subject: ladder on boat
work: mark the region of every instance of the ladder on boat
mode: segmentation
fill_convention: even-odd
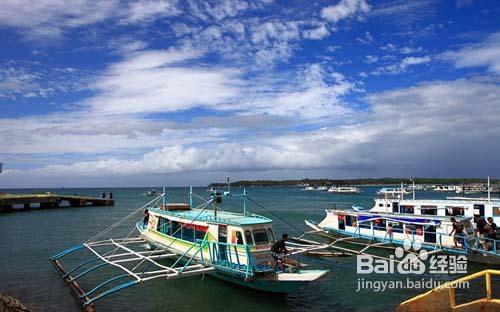
[[[67,284],[71,287],[74,293],[82,302],[83,307],[88,311],[94,311],[94,302],[109,295],[140,283],[160,278],[167,279],[174,279],[210,273],[216,269],[213,265],[194,261],[194,256],[201,251],[204,245],[199,245],[193,256],[179,255],[160,249],[153,250],[137,251],[137,247],[146,245],[146,240],[139,238],[133,238],[111,239],[81,244],[65,250],[55,255],[50,259]],[[120,273],[109,278],[87,291],[83,290],[79,282],[81,278],[104,267],[117,269]],[[62,266],[61,258],[70,257],[73,253],[84,250],[89,252],[92,257],[76,264],[67,270]],[[172,265],[167,265],[157,262],[163,259],[176,259]]]

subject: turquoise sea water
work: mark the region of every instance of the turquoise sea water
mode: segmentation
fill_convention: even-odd
[[[148,189],[144,188],[87,189],[37,190],[58,193],[100,196],[101,192],[113,192],[116,201],[114,207],[67,208],[0,214],[0,293],[11,295],[38,311],[79,311],[70,292],[49,261],[50,256],[64,249],[80,243],[99,232],[151,199],[143,195]],[[193,277],[170,281],[156,280],[133,287],[97,302],[97,309],[104,311],[171,311],[193,309],[207,311],[379,311],[394,310],[401,301],[424,291],[423,289],[402,289],[379,292],[364,290],[357,292],[356,257],[344,257],[324,259],[304,256],[299,260],[311,264],[312,268],[330,269],[326,278],[307,286],[295,293],[287,295],[274,295],[250,290],[208,277]],[[251,211],[273,218],[276,233],[287,232],[292,235],[298,235],[299,230],[306,231],[303,219],[323,220],[325,210],[335,204],[339,207],[348,208],[354,204],[371,208],[377,187],[364,187],[361,195],[345,195],[322,192],[309,192],[290,187],[286,188],[248,188],[249,195],[275,214],[291,223],[293,227],[274,218],[257,206],[249,206]],[[168,188],[167,192],[171,202],[188,202],[188,188]],[[137,219],[131,219],[118,228],[113,236],[127,235]],[[239,211],[242,202],[231,199],[223,203],[223,209]],[[406,276],[362,276],[366,279],[375,278],[394,280],[406,280]],[[421,198],[441,198],[445,195],[428,192],[420,192],[416,195]],[[459,277],[446,274],[432,274],[434,280],[446,280]],[[468,273],[481,271],[485,266],[468,263]],[[35,190],[0,190],[7,193],[27,193]],[[197,188],[194,192],[207,197],[206,188]],[[498,287],[494,291],[500,292]]]

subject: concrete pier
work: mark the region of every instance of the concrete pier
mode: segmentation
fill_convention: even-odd
[[[0,213],[2,212],[25,211],[33,209],[51,209],[63,207],[78,207],[101,206],[114,206],[114,199],[112,199],[112,192],[108,198],[100,198],[75,195],[61,195],[49,193],[43,194],[0,194]]]

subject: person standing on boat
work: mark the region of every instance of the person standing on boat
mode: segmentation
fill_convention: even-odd
[[[497,225],[493,222],[493,218],[492,217],[488,217],[486,221],[485,230],[485,234],[487,239],[488,239],[485,243],[485,249],[490,250],[494,248],[494,244],[496,244],[497,229]]]
[[[387,232],[386,236],[389,236],[389,239],[392,244],[393,236],[393,228],[392,223],[388,222],[387,225]]]
[[[453,235],[453,239],[454,241],[455,247],[458,247],[458,243],[459,241],[462,246],[460,247],[463,247],[463,243],[461,240],[461,235],[463,231],[463,227],[462,224],[458,223],[457,223],[456,219],[452,217],[450,220],[451,220],[453,228],[450,234],[449,233],[450,236]]]
[[[284,233],[282,236],[282,239],[279,240],[274,243],[271,248],[272,254],[272,256],[275,261],[275,265],[274,269],[276,272],[279,265],[283,271],[284,267],[283,269],[284,256],[289,252],[286,248],[286,242],[288,238],[288,234]]]
[[[476,234],[478,238],[477,243],[477,247],[479,248],[483,248],[484,241],[485,235],[485,229],[486,223],[485,219],[479,216],[475,218],[476,228]]]
[[[143,226],[146,227],[147,227],[149,220],[149,213],[148,209],[145,209],[144,211]]]

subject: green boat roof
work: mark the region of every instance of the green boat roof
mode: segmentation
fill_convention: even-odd
[[[162,209],[154,208],[150,208],[151,212],[152,212],[167,216],[172,216],[192,220],[209,222],[241,226],[245,225],[249,225],[271,223],[272,220],[263,216],[251,213],[244,215],[240,213],[225,211],[217,211],[217,216],[215,216],[213,210],[207,210],[195,209],[189,210],[167,211]]]

